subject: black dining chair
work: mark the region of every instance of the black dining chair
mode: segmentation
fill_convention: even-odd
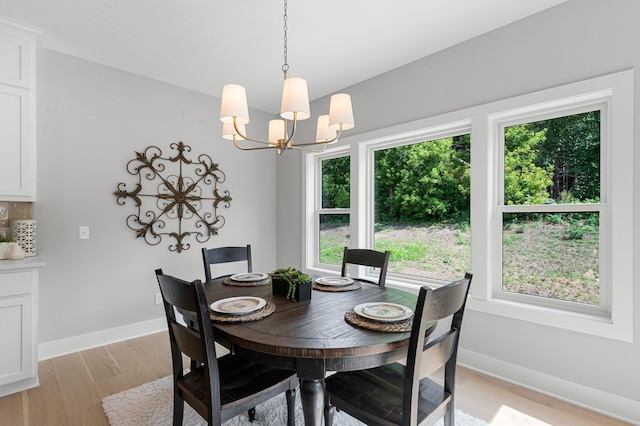
[[[202,248],[202,252],[206,281],[213,279],[210,265],[224,263],[246,261],[247,265],[247,272],[253,272],[252,267],[251,245],[247,245],[245,246],[231,246],[206,249],[208,248]]]
[[[216,264],[235,262],[246,262],[247,272],[252,272],[252,263],[251,248],[250,244],[245,246],[232,246],[220,247],[208,249],[205,247],[202,248],[202,253],[205,276],[205,282],[213,279],[214,278],[211,273],[211,265]],[[189,327],[197,330],[197,324],[194,317],[188,313],[178,310]],[[220,278],[221,276],[215,277]]]
[[[389,251],[382,252],[369,249],[351,249],[345,246],[343,257],[341,276],[346,277],[348,276],[348,264],[367,266],[377,268],[379,268],[379,275],[377,284],[384,289],[386,282],[386,277],[390,254]],[[361,278],[358,278],[358,280],[370,282],[374,282],[373,281]]]
[[[433,289],[425,286],[420,289],[410,337],[406,365],[395,363],[375,368],[357,371],[336,373],[326,379],[327,403],[325,410],[325,424],[331,426],[335,409],[342,410],[368,425],[408,425],[431,424],[444,415],[444,426],[454,426],[454,401],[456,364],[458,343],[467,296],[472,278],[468,272],[464,279]],[[425,333],[425,327],[435,321],[440,321],[451,316],[451,325],[447,331],[427,343]],[[443,367],[443,386],[427,377]]]
[[[184,406],[185,401],[211,425],[218,425],[248,410],[251,422],[255,417],[255,406],[264,402],[285,391],[288,410],[288,426],[295,426],[294,401],[298,380],[295,372],[262,366],[230,354],[217,358],[213,329],[202,281],[188,282],[163,274],[162,269],[155,270],[163,299],[169,334],[172,358],[174,402],[173,426],[182,425]],[[175,319],[174,307],[190,312],[198,319],[198,330],[190,329]],[[183,354],[197,363],[198,367],[185,372],[183,365]]]

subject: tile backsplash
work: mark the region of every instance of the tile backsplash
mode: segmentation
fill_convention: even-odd
[[[0,237],[7,238],[2,234],[9,235],[10,223],[13,220],[31,220],[35,219],[34,212],[34,202],[26,202],[4,201],[0,200]]]

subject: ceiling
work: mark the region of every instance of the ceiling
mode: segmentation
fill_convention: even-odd
[[[249,106],[273,113],[279,112],[283,73],[283,0],[0,0],[0,15],[44,30],[43,47],[199,92],[220,97],[223,84],[236,83],[246,86]],[[304,77],[308,82],[311,101],[319,98],[561,3],[565,0],[289,0],[288,9],[288,50],[289,76]]]

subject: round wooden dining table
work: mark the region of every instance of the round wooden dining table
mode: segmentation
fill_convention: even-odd
[[[205,283],[205,291],[209,304],[228,297],[247,296],[259,297],[275,304],[275,311],[267,317],[255,321],[230,323],[213,321],[215,340],[233,353],[264,365],[296,371],[300,382],[300,389],[305,425],[321,426],[325,396],[324,378],[328,372],[360,370],[387,364],[405,358],[411,332],[391,332],[373,331],[352,325],[345,320],[345,313],[359,304],[367,302],[385,302],[399,304],[415,309],[417,296],[407,292],[391,288],[381,288],[375,284],[362,283],[362,288],[350,291],[312,291],[311,300],[299,302],[292,301],[283,296],[272,294],[272,284],[257,286],[233,286],[224,284],[222,279],[215,279]]]

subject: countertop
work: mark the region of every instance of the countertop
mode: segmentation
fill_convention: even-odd
[[[26,257],[20,260],[0,260],[0,272],[4,271],[13,270],[26,269],[37,268],[46,266],[46,263],[40,259],[39,260],[37,255],[32,257]]]

